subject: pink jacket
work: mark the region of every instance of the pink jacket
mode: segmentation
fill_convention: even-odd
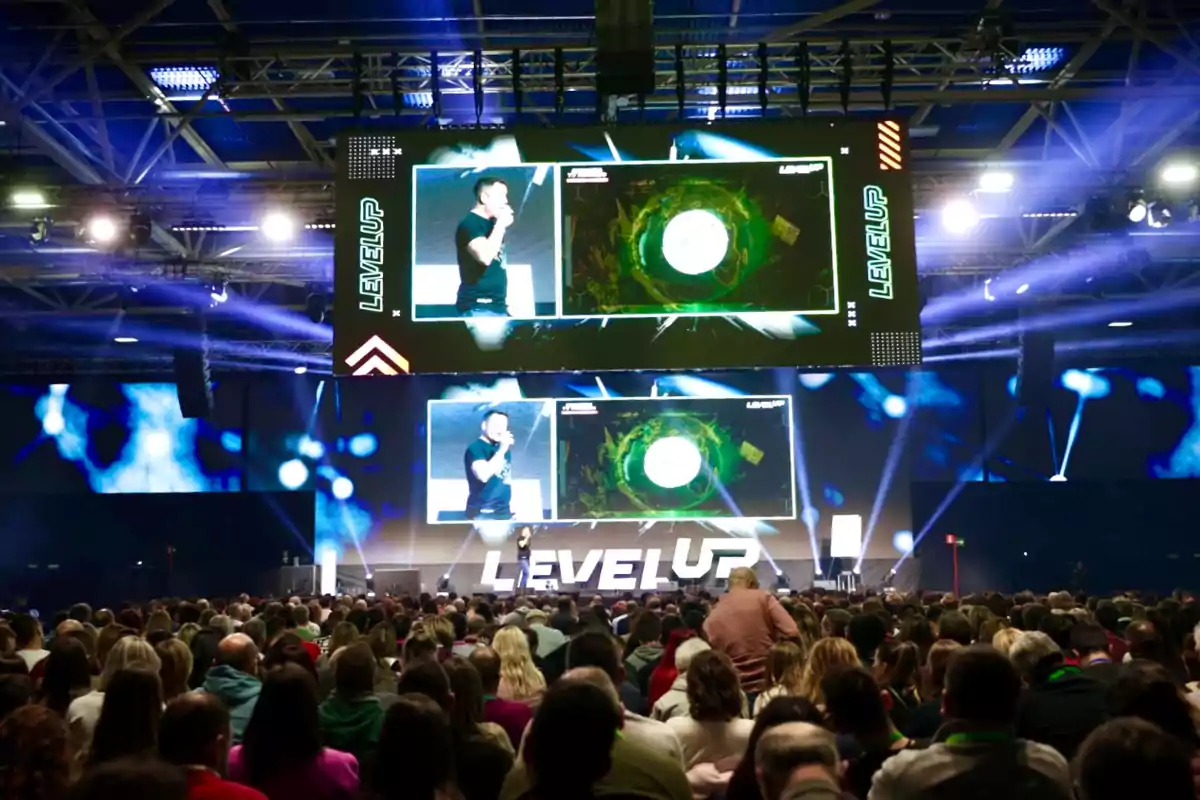
[[[731,658],[741,677],[743,690],[749,693],[761,691],[765,681],[765,662],[769,650],[776,641],[800,637],[796,623],[775,597],[763,590],[737,588],[722,597],[704,623],[705,633],[713,649],[725,653]]]

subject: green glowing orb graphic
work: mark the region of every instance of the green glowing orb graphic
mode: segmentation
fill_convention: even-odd
[[[700,275],[716,269],[726,257],[730,242],[730,235],[723,221],[714,213],[706,209],[690,209],[677,214],[669,220],[664,229],[662,237],[662,250],[663,256],[672,269],[686,275]]]
[[[646,449],[643,459],[643,470],[647,478],[656,485],[664,489],[674,489],[685,486],[696,478],[702,468],[702,456],[697,446],[688,438],[681,436],[668,436],[655,441]]]

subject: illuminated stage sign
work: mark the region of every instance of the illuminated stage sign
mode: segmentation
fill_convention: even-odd
[[[872,345],[880,337],[916,337],[920,335],[911,178],[904,166],[907,144],[903,123],[893,120],[824,119],[704,125],[676,124],[517,130],[413,130],[339,136],[335,293],[357,299],[334,307],[335,371],[362,374],[345,359],[374,335],[402,351],[416,373],[894,365],[920,362],[919,346],[898,352]]]
[[[727,538],[701,539],[699,555],[694,562],[688,562],[692,539],[682,538],[676,541],[668,576],[660,575],[663,557],[662,549],[590,549],[580,563],[576,561],[572,550],[532,550],[530,561],[530,576],[532,581],[543,581],[553,577],[556,567],[559,586],[575,586],[589,583],[598,570],[595,586],[599,591],[654,591],[673,580],[727,579],[734,568],[753,567],[760,561],[761,547],[757,541]],[[479,582],[497,592],[514,591],[515,581],[511,578],[500,578],[499,573],[506,556],[500,550],[488,551]]]

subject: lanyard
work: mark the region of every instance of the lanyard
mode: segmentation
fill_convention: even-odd
[[[946,745],[952,745],[978,743],[1001,742],[1011,741],[1012,737],[1010,734],[1003,732],[965,732],[952,734],[944,740]]]
[[[1080,674],[1081,670],[1079,667],[1066,666],[1056,670],[1049,675],[1048,682],[1054,682],[1068,675]]]
[[[905,738],[904,734],[899,731],[893,730],[890,736],[890,744],[893,745]]]

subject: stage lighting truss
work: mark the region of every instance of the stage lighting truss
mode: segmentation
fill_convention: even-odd
[[[153,67],[149,71],[150,77],[159,88],[167,92],[182,92],[203,94],[219,79],[220,73],[214,66],[184,66]]]

